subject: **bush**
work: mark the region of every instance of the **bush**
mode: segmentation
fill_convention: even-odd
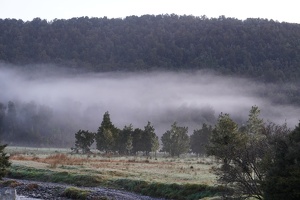
[[[4,150],[7,145],[0,145],[0,179],[2,179],[7,173],[7,168],[12,164],[9,161],[9,156],[7,156],[5,152],[4,151]]]

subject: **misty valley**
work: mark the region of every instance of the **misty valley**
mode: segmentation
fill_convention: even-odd
[[[264,96],[266,89],[275,92],[278,88],[245,79],[219,75],[211,71],[181,72],[134,72],[88,73],[79,74],[65,73],[46,75],[42,73],[34,76],[20,71],[2,67],[0,72],[2,93],[0,106],[1,116],[0,121],[2,142],[9,145],[7,151],[13,164],[7,177],[39,180],[49,182],[63,182],[80,186],[100,186],[117,188],[125,188],[129,191],[151,196],[175,199],[194,199],[202,197],[249,196],[262,200],[264,194],[261,189],[269,191],[273,188],[263,188],[260,181],[272,181],[271,177],[265,176],[266,170],[271,172],[276,164],[278,147],[274,141],[290,143],[286,138],[298,134],[299,126],[293,129],[298,120],[299,106],[291,104],[278,104],[269,96]],[[73,189],[68,187],[60,191],[60,196],[84,199],[91,199],[99,195],[109,199],[108,193],[118,199],[116,192],[108,192],[106,196],[92,189],[86,191],[78,188]],[[18,185],[16,189],[30,197],[31,193],[25,193],[23,188],[29,186],[16,180],[5,184]],[[223,188],[218,184],[224,182],[238,184],[233,187]],[[266,168],[257,167],[265,162],[274,163]],[[238,173],[244,177],[241,181],[232,175]],[[38,183],[35,190],[49,187]],[[66,149],[51,151],[54,147],[62,147]],[[166,175],[162,177],[160,173],[174,173],[173,176]],[[153,187],[157,188],[157,192],[151,192]],[[43,167],[36,167],[39,163],[43,163]],[[137,181],[138,176],[145,182]],[[225,174],[217,178],[215,174]],[[191,187],[185,183],[196,184]],[[292,140],[291,146],[297,147]],[[47,173],[56,178],[49,178]],[[42,194],[38,197],[48,198]],[[249,175],[248,170],[255,172]],[[188,189],[189,195],[184,197]],[[43,148],[49,148],[43,153]],[[131,184],[137,185],[132,189]],[[120,166],[113,167],[114,163]],[[152,177],[150,181],[147,174]],[[268,160],[272,156],[274,160]],[[246,188],[252,188],[241,192]]]
[[[26,197],[42,199],[133,200],[151,200],[174,199],[183,200],[206,199],[251,199],[265,200],[300,199],[299,189],[300,181],[300,122],[300,67],[300,25],[263,19],[252,19],[240,20],[223,16],[216,18],[170,15],[156,15],[130,16],[122,19],[94,18],[85,17],[47,21],[37,18],[26,22],[14,19],[0,19],[0,200],[5,189]]]

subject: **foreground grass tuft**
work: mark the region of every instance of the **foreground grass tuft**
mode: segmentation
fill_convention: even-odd
[[[74,187],[69,187],[71,188],[67,188],[63,193],[62,196],[72,199],[76,199],[83,200],[87,199],[87,197],[90,193],[90,191],[86,190],[79,189]]]

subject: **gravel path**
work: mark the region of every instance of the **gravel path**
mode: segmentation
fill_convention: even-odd
[[[54,183],[42,182],[24,180],[12,179],[5,179],[8,180],[16,180],[19,184],[15,188],[18,195],[35,199],[58,200],[70,200],[67,198],[62,196],[62,194],[66,188],[75,186],[70,185]],[[75,187],[82,189],[91,191],[90,195],[88,195],[87,200],[143,200],[164,200],[162,199],[154,198],[124,191],[118,190],[99,187]]]

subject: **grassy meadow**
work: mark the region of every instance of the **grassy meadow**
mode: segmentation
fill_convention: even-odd
[[[72,154],[71,150],[65,149],[39,148],[6,147],[6,152],[10,155],[10,159],[12,163],[8,176],[14,178],[18,178],[53,182],[57,182],[73,184],[79,186],[100,186],[117,188],[152,196],[179,199],[198,199],[204,197],[209,197],[216,196],[225,191],[225,188],[216,185],[216,176],[210,171],[215,164],[208,158],[198,158],[189,154],[181,158],[172,158],[162,153],[158,154],[157,158],[142,156],[128,156],[126,157],[102,155],[96,152],[90,155]],[[183,193],[178,195],[182,189]]]

